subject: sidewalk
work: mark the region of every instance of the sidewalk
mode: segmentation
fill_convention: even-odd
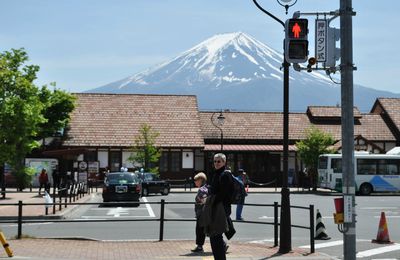
[[[87,260],[91,259],[110,260],[138,259],[143,260],[161,259],[174,260],[188,259],[195,260],[209,260],[213,259],[211,249],[208,241],[205,243],[205,253],[193,253],[189,250],[194,247],[194,241],[190,240],[169,240],[161,242],[155,241],[100,241],[78,240],[46,239],[23,239],[21,240],[9,240],[10,247],[14,254],[13,259],[74,260]],[[302,259],[329,260],[334,258],[317,253],[311,254],[301,249],[294,249],[290,253],[281,255],[277,254],[278,248],[263,244],[255,244],[236,242],[229,242],[230,247],[228,248],[227,259],[262,259],[291,260]],[[0,254],[0,259],[8,258],[3,250]]]
[[[59,209],[59,205],[56,205],[55,210],[55,214],[53,214],[53,206],[48,208],[48,215],[46,215],[46,208],[42,205],[24,205],[22,214],[24,219],[46,218],[51,219],[58,218],[62,218],[64,214],[66,214],[76,209],[79,205],[68,205],[67,209],[63,204],[61,211]],[[0,199],[0,204],[17,204],[20,200],[24,203],[45,203],[44,194],[38,195],[38,190],[33,188],[32,192],[25,191],[23,192],[12,192],[6,194],[6,199]],[[18,213],[18,206],[14,205],[0,205],[0,219],[11,219],[16,220]],[[86,194],[81,198],[77,199],[75,202],[83,203],[90,199],[90,195]],[[57,198],[56,202],[58,203],[59,199]],[[63,200],[64,203],[64,197]]]

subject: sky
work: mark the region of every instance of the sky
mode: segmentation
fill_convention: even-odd
[[[130,76],[155,65],[169,60],[199,43],[216,34],[242,31],[282,53],[284,34],[283,26],[256,8],[252,0],[86,0],[0,0],[0,8],[2,12],[0,19],[0,52],[8,51],[12,49],[25,48],[32,64],[40,65],[40,70],[36,84],[40,86],[54,82],[58,88],[73,92],[86,91]],[[353,60],[357,69],[354,73],[354,83],[376,89],[400,93],[400,85],[395,75],[400,75],[399,50],[400,34],[396,31],[400,1],[353,0],[353,9],[357,13],[353,20]],[[283,21],[291,17],[294,11],[307,12],[323,12],[339,10],[340,0],[298,0],[294,6],[290,7],[287,16],[283,7],[275,0],[258,0],[259,4]],[[310,55],[314,52],[314,24],[315,16],[305,16],[309,19],[310,29]],[[334,27],[339,27],[339,18],[333,22]]]

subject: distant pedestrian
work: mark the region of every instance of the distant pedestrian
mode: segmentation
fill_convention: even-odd
[[[203,247],[205,241],[205,237],[204,228],[200,223],[200,217],[203,210],[203,207],[206,201],[206,199],[208,195],[208,187],[206,183],[207,179],[206,175],[202,172],[200,172],[194,176],[194,180],[196,187],[198,187],[199,188],[197,194],[195,198],[195,206],[196,226],[195,230],[196,236],[196,247],[190,251],[195,252],[204,252]]]
[[[55,189],[57,189],[55,188],[60,189],[60,174],[58,170],[59,169],[54,169],[53,174],[52,172],[53,184],[53,188]]]
[[[48,179],[48,175],[46,169],[43,168],[40,174],[39,175],[39,183],[40,185],[39,190],[38,192],[40,196],[41,194],[41,192],[42,186],[47,192],[49,180]]]
[[[245,196],[243,196],[241,200],[237,205],[236,210],[236,220],[241,221],[243,221],[244,220],[242,216],[243,207],[245,202]],[[243,182],[245,188],[248,184],[248,177],[246,173],[243,169],[239,169],[237,178]],[[247,193],[246,194],[247,196]]]

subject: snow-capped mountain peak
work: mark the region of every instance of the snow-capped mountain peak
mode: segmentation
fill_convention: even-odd
[[[282,95],[283,73],[282,67],[283,55],[245,33],[241,32],[235,32],[215,35],[184,52],[172,59],[129,77],[90,91],[91,92],[154,94],[193,94],[197,95],[200,108],[205,109],[221,108],[225,109],[278,110],[282,108]],[[291,67],[290,72],[290,109],[305,110],[308,105],[335,105],[341,102],[339,85],[335,85],[325,74],[318,72],[308,73],[304,71],[300,72],[294,71]]]

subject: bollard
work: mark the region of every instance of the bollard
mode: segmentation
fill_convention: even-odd
[[[161,200],[160,217],[160,230],[159,241],[163,241],[164,222],[164,216],[165,200],[163,199]]]
[[[18,229],[17,238],[20,239],[21,239],[22,233],[22,205],[23,207],[22,201],[19,201],[18,204]]]
[[[314,229],[314,205],[310,205],[310,241],[311,253],[314,253],[315,251],[315,246]]]
[[[4,235],[1,231],[0,233],[0,241],[2,244],[8,256],[9,257],[13,257],[13,253],[9,246],[9,244],[8,244]]]
[[[278,246],[278,202],[274,202],[274,247]]]

